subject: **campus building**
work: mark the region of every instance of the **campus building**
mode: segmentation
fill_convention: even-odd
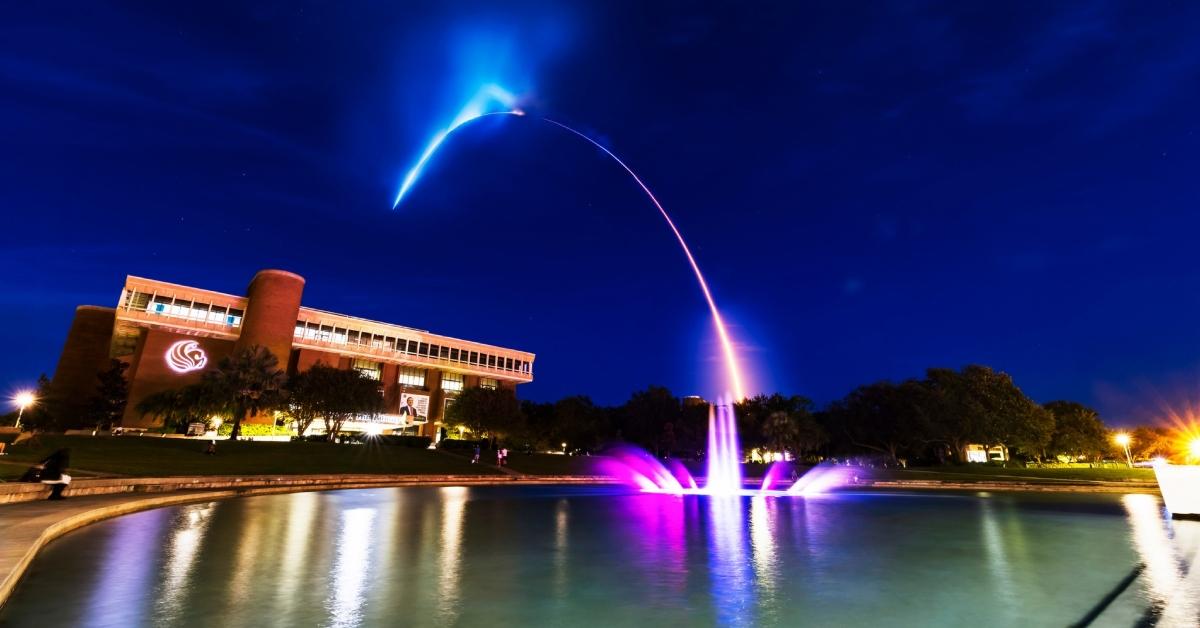
[[[135,406],[152,393],[196,383],[225,356],[256,344],[268,348],[289,375],[320,365],[356,370],[379,382],[386,409],[379,419],[389,429],[432,436],[458,392],[470,387],[511,388],[532,381],[533,353],[438,335],[421,330],[301,306],[304,278],[282,270],[262,270],[253,277],[244,297],[131,276],[127,278],[116,308],[85,306],[78,307],[51,386],[68,416],[80,416],[96,391],[97,377],[113,357],[128,363],[129,397],[121,427],[156,427],[157,417],[140,415]],[[270,423],[270,416],[247,420]]]

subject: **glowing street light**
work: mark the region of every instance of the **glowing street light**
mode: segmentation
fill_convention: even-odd
[[[1200,462],[1200,438],[1195,438],[1188,443],[1188,454],[1190,459]]]
[[[1133,467],[1133,463],[1130,448],[1131,438],[1129,434],[1121,432],[1115,435],[1114,441],[1124,449],[1129,467]]]
[[[19,429],[24,410],[36,403],[36,398],[32,392],[28,391],[20,391],[13,398],[13,402],[18,406],[19,410],[15,427]]]

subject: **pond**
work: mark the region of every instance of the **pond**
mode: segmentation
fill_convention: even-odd
[[[46,547],[0,615],[0,625],[91,626],[757,626],[834,625],[959,626],[1070,625],[1086,617],[1106,597],[1114,598],[1094,625],[1195,625],[1200,619],[1200,570],[1191,570],[1200,549],[1200,523],[1166,520],[1159,499],[1151,495],[999,493],[843,493],[816,498],[667,496],[611,487],[492,487],[373,489],[263,496],[153,510],[112,519],[69,534]]]

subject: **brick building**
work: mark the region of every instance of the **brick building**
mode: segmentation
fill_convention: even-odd
[[[97,376],[112,357],[128,363],[129,398],[122,427],[155,427],[156,417],[143,417],[134,409],[141,400],[153,393],[194,383],[226,356],[247,346],[262,345],[275,355],[288,374],[304,371],[319,363],[343,369],[355,369],[379,381],[386,408],[379,419],[387,428],[431,436],[458,392],[469,387],[514,387],[532,381],[534,354],[440,335],[421,330],[301,306],[304,278],[282,270],[263,270],[256,274],[243,297],[137,277],[128,276],[116,308],[81,306],[77,309],[51,387],[68,417],[80,415],[96,390]]]

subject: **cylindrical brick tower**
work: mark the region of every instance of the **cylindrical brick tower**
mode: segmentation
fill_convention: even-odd
[[[264,345],[279,361],[279,369],[287,368],[305,280],[300,276],[286,271],[269,269],[260,271],[255,275],[247,289],[247,303],[239,337],[235,345],[235,352],[254,345]]]
[[[77,308],[51,384],[51,390],[55,398],[56,408],[61,414],[60,419],[67,428],[83,425],[83,414],[99,386],[98,374],[107,367],[112,335],[115,323],[115,312],[114,308],[84,305]]]

